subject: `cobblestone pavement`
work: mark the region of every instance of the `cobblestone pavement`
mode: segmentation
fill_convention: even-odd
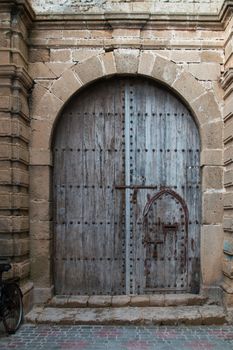
[[[15,335],[7,336],[1,329],[0,334],[0,349],[3,350],[15,349],[20,350],[35,350],[39,349],[48,350],[64,350],[66,349],[73,350],[150,350],[154,349],[159,350],[196,350],[200,349],[217,350],[233,350],[233,326],[67,326],[45,325],[38,325],[24,324]]]

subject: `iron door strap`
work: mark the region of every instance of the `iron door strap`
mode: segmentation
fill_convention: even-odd
[[[151,185],[145,186],[147,185],[114,185],[114,188],[117,190],[134,189],[132,190],[145,189],[156,189],[159,187],[155,185]]]

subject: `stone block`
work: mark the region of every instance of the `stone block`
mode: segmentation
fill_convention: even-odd
[[[26,164],[27,165],[29,161],[29,150],[25,147],[21,147],[20,145],[14,144],[12,146],[12,160],[15,160],[20,161]]]
[[[75,73],[79,76],[78,77],[84,84],[94,80],[103,76],[104,75],[103,71],[103,67],[99,57],[92,57],[86,60],[81,63],[77,64],[74,68]]]
[[[161,294],[162,295],[157,294],[159,295],[150,295],[149,298],[149,305],[152,306],[156,307],[160,307],[164,306],[165,302],[165,296]]]
[[[170,57],[171,60],[177,63],[182,63],[197,62],[201,62],[200,53],[198,50],[187,50],[181,49],[179,50],[171,50]]]
[[[68,306],[71,307],[86,307],[88,305],[88,301],[89,297],[87,296],[69,296],[67,302]]]
[[[217,193],[211,192],[204,192],[203,195],[202,212],[202,216],[203,224],[208,224],[206,225],[214,224],[212,225],[222,223],[223,213],[223,194],[218,192]]]
[[[215,189],[215,190],[224,188],[223,187],[223,167],[217,166],[204,166],[203,169],[203,177],[202,188],[204,191],[210,189]]]
[[[58,62],[67,62],[71,61],[71,50],[69,49],[51,49],[50,52],[50,61],[53,62],[53,61]]]
[[[15,232],[24,232],[29,230],[29,220],[28,216],[12,216],[12,231]]]
[[[1,121],[0,126],[0,136],[7,136],[11,135],[11,119],[9,118],[4,118],[0,117]]]
[[[10,49],[8,52],[8,50],[6,51],[0,50],[1,62],[1,64],[10,64],[10,60],[11,54]]]
[[[116,67],[115,58],[112,52],[108,52],[100,56],[102,61],[103,66],[103,70],[106,76],[107,75],[111,75],[116,73]]]
[[[20,256],[27,256],[25,255],[29,254],[29,239],[27,238],[23,239],[14,239],[13,244],[13,253],[15,257]]]
[[[223,64],[224,62],[224,56],[222,50],[202,50],[200,53],[200,57],[202,62],[207,62],[211,63],[215,62],[216,63]]]
[[[12,136],[14,136],[18,137],[27,142],[29,141],[29,128],[27,124],[23,122],[21,122],[17,120],[12,120]]]
[[[173,84],[177,77],[179,72],[179,67],[174,63],[163,58],[159,56],[156,56],[154,64],[152,70],[151,74],[154,78],[163,82],[169,85],[173,85]]]
[[[53,223],[50,221],[45,221],[31,220],[30,223],[30,235],[34,240],[38,239],[39,240],[48,240],[52,238],[53,228]]]
[[[51,182],[50,175],[50,167],[48,166],[31,166],[30,171],[30,194],[31,200],[45,200],[49,201],[50,199],[50,180]]]
[[[86,60],[94,56],[97,56],[103,53],[104,52],[103,49],[92,49],[80,48],[82,49],[78,49],[72,50],[72,60],[75,62],[81,62]]]
[[[190,103],[191,108],[195,111],[195,113],[200,125],[213,122],[220,122],[222,118],[220,110],[217,102],[212,92],[206,92],[196,99]],[[217,148],[219,147],[215,147],[213,148]],[[205,146],[205,144],[202,145]]]
[[[224,209],[233,209],[233,192],[226,192],[228,193],[224,193],[223,200]]]
[[[50,221],[52,218],[52,212],[51,203],[46,200],[31,200],[30,203],[30,220],[35,221],[35,220],[40,221]]]
[[[225,276],[232,280],[233,278],[233,257],[232,255],[228,255],[224,254],[224,256],[222,266],[222,270]]]
[[[112,299],[112,307],[122,307],[129,306],[130,302],[130,296],[124,295],[120,295],[118,296],[113,296]]]
[[[185,100],[189,103],[197,98],[205,92],[205,91],[201,84],[188,73],[187,72],[183,72],[183,73],[179,75],[172,86]]]
[[[88,300],[88,307],[106,307],[111,306],[112,298],[111,296],[99,296],[95,295],[97,296],[90,296]]]
[[[52,154],[51,150],[45,149],[31,148],[30,151],[30,165],[52,165]]]
[[[0,193],[0,209],[4,209],[11,208],[11,194],[9,193]]]
[[[29,276],[30,270],[30,261],[28,259],[24,259],[26,260],[18,262],[12,264],[13,275],[19,277],[21,279],[23,279]]]
[[[233,169],[230,169],[224,172],[224,186],[227,187],[233,186]]]
[[[231,145],[227,147],[224,150],[224,165],[232,164],[233,162],[233,145]]]
[[[189,63],[188,66],[188,71],[193,75],[199,80],[211,80],[209,81],[219,80],[219,79],[221,75],[221,65],[218,63],[209,63],[203,62],[205,63]]]
[[[224,103],[223,113],[224,119],[228,116],[232,116],[233,104],[233,95],[231,94],[226,97],[228,98],[225,98]],[[226,124],[231,123],[231,132],[232,130],[232,124],[233,122],[231,118],[229,118],[226,123]]]
[[[31,147],[35,149],[41,148],[42,149],[48,149],[50,144],[50,139],[53,126],[52,122],[50,120],[44,119],[46,120],[32,119],[31,124]]]
[[[200,159],[201,166],[205,165],[214,166],[222,166],[223,164],[223,150],[221,149],[203,149],[201,153],[201,161]]]
[[[55,79],[56,77],[56,76],[46,64],[46,63],[41,62],[38,62],[34,63],[30,63],[29,66],[29,72],[30,76],[34,79]]]
[[[223,138],[224,144],[226,144],[231,141],[233,140],[233,121],[230,121],[226,123],[224,127],[224,133]]]
[[[18,194],[14,194],[13,192],[12,197],[12,204],[13,208],[20,209],[28,209],[29,205],[29,199],[28,194],[22,194],[24,193]]]
[[[131,37],[135,38],[138,37],[139,39],[140,35],[140,29],[133,29],[121,28],[117,28],[113,30],[112,35],[113,39],[115,36],[116,38],[118,37],[122,38],[127,37]]]
[[[219,122],[211,122],[208,124],[203,125],[201,128],[202,145],[203,149],[222,149],[223,145],[222,141],[223,129],[223,125],[222,121],[217,121]]]
[[[11,169],[7,169],[3,170],[1,168],[0,173],[0,184],[11,184]]]
[[[135,307],[138,306],[149,306],[150,302],[150,300],[149,295],[135,295],[137,296],[132,296],[131,298],[130,305]]]
[[[9,238],[10,239],[0,239],[0,256],[2,257],[6,257],[13,256],[14,254],[13,244],[13,240]]]
[[[11,101],[10,100],[10,96],[0,96],[0,109],[6,110],[10,109],[10,105]]]
[[[15,185],[23,185],[28,186],[29,184],[29,176],[28,171],[24,171],[17,168],[13,168],[12,175],[12,183]]]
[[[29,60],[31,63],[42,62],[48,62],[50,59],[50,50],[46,48],[35,48],[37,49],[31,48],[29,52]]]
[[[135,74],[138,72],[139,54],[139,50],[133,49],[116,49],[118,50],[114,50],[114,54],[116,63],[116,69],[118,74],[122,74],[126,73],[131,74]]]
[[[221,265],[222,261],[223,249],[223,232],[222,225],[203,225],[201,229],[201,259],[202,263],[201,264],[203,285],[214,285],[220,281],[222,277]]]
[[[0,160],[9,159],[11,159],[11,144],[7,143],[1,143],[0,146]]]
[[[231,232],[229,233],[233,232],[233,217],[224,216],[223,223],[223,227],[225,232]]]
[[[49,62],[45,64],[48,66],[48,67],[56,76],[58,78],[66,71],[72,66],[73,66],[73,63],[71,62]]]
[[[55,81],[51,88],[51,91],[56,97],[65,102],[66,101],[81,87],[81,83],[77,78],[75,74],[70,70],[66,70],[63,74],[59,79]]]
[[[51,254],[51,241],[49,240],[31,240],[31,244],[30,248],[31,254],[31,277],[34,282],[35,286],[40,286],[40,288],[50,287],[51,283],[51,276],[50,272],[51,266],[50,258]]]
[[[56,97],[53,93],[47,92],[41,99],[40,101],[35,101],[36,105],[34,107],[34,113],[32,117],[35,119],[39,119],[37,120],[43,119],[42,124],[45,124],[49,119],[51,123],[53,123],[63,105],[63,101]],[[32,127],[32,132],[33,130],[33,125]],[[43,146],[39,146],[42,147],[43,149]]]
[[[150,76],[153,68],[154,66],[155,59],[155,55],[154,54],[143,51],[140,55],[139,59],[139,63],[138,72],[139,74],[146,75]]]

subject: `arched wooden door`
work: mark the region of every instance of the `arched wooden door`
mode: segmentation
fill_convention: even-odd
[[[200,148],[199,134],[195,123],[188,109],[171,92],[149,80],[123,77],[100,81],[73,97],[62,113],[56,128],[53,147],[54,157],[53,187],[54,209],[54,278],[56,294],[138,294],[160,292],[198,292],[199,283],[200,180],[200,166],[199,162]],[[160,251],[162,247],[149,242],[161,240],[161,231],[167,236],[161,256]],[[150,206],[150,201],[157,196],[160,198]],[[157,195],[166,189],[162,196]],[[151,208],[157,206],[156,210]]]

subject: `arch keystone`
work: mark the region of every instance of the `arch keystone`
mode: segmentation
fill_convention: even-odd
[[[114,53],[116,64],[116,69],[118,74],[135,74],[138,72],[139,56],[139,50],[137,49],[118,49],[114,51]]]

